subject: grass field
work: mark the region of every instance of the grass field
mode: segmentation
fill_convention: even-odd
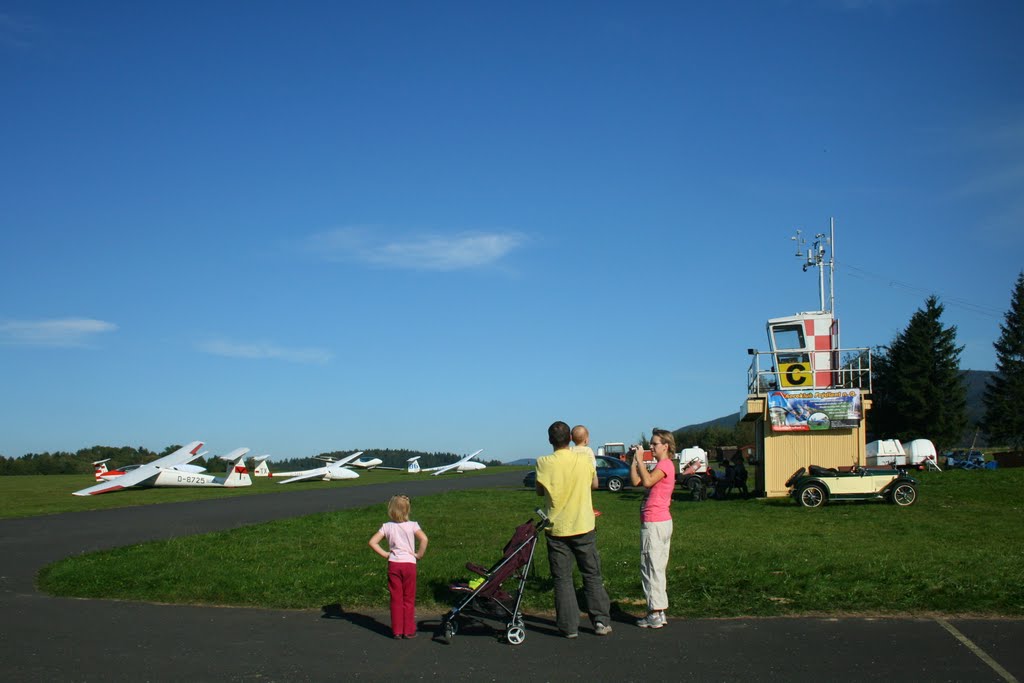
[[[674,505],[675,532],[669,570],[670,615],[691,617],[806,614],[869,614],[1024,615],[1024,512],[1019,495],[1024,485],[1024,469],[922,473],[918,504],[906,509],[879,503],[832,504],[817,510],[804,510],[787,499],[691,502],[680,497]],[[339,604],[345,609],[386,607],[385,563],[368,549],[365,542],[386,518],[383,506],[285,520],[227,532],[140,545],[65,560],[42,570],[39,581],[42,590],[61,595],[182,603],[308,608]],[[529,518],[539,499],[528,489],[497,488],[414,499],[413,515],[430,537],[430,547],[419,568],[419,611],[442,613],[453,603],[447,585],[468,578],[464,563],[494,564],[515,526]],[[603,512],[597,523],[606,586],[617,608],[637,615],[644,610],[639,574],[638,491],[595,493],[595,506]],[[541,541],[524,605],[528,612],[554,609],[545,549]]]
[[[374,470],[362,473],[358,479],[329,482],[300,482],[280,486],[280,478],[252,478],[253,484],[247,487],[230,488],[224,487],[129,489],[112,493],[84,497],[70,495],[75,491],[83,489],[96,482],[91,476],[83,475],[0,476],[0,518],[21,517],[132,506],[273,493],[285,491],[315,490],[325,487],[345,487],[405,480],[411,475],[397,471]],[[458,476],[478,476],[489,473],[485,470],[465,473]]]

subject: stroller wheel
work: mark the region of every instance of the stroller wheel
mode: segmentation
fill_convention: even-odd
[[[450,644],[451,640],[457,631],[457,624],[453,621],[443,621],[441,627],[435,632],[434,639],[445,644]]]
[[[513,626],[506,631],[506,637],[509,643],[513,645],[518,645],[524,642],[526,636],[525,631],[522,627],[517,626]]]

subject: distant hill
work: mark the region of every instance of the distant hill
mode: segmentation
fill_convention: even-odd
[[[967,390],[967,404],[968,418],[971,425],[977,424],[984,414],[983,398],[985,387],[990,377],[994,375],[995,371],[985,371],[967,370],[962,373]]]
[[[729,415],[713,419],[705,422],[688,425],[678,428],[674,432],[705,429],[714,426],[728,428],[732,428],[739,420],[741,413],[737,412]]]
[[[983,395],[988,379],[995,374],[994,371],[974,370],[966,370],[961,373],[967,389],[967,408],[969,427],[962,438],[962,445],[969,446],[974,438],[976,428],[984,413]],[[687,425],[674,430],[675,432],[704,429],[714,426],[729,428],[735,426],[739,419],[739,412],[700,423]],[[983,434],[979,434],[977,444],[981,447],[987,445]]]
[[[503,463],[507,465],[528,466],[536,466],[536,458],[523,458],[517,460],[505,463]]]

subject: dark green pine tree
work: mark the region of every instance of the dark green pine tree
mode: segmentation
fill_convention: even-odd
[[[882,349],[874,364],[873,409],[869,415],[871,431],[876,438],[896,438],[902,440],[917,438],[929,438],[940,451],[953,446],[959,441],[967,424],[966,401],[966,388],[961,378],[959,360],[963,347],[956,345],[956,326],[944,327],[940,319],[944,308],[934,295],[927,299],[925,308],[916,311],[903,331],[897,334],[889,346]]]
[[[987,383],[983,397],[985,408],[983,424],[991,443],[1010,446],[1016,450],[1024,449],[1024,271],[1018,277],[1009,308],[1005,315],[1005,322],[1000,326],[1001,335],[994,345],[996,352],[996,372]]]

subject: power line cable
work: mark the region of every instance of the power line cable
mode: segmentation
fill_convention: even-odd
[[[935,290],[931,290],[916,286],[866,269],[852,264],[836,261],[843,271],[856,279],[863,279],[877,284],[884,281],[889,288],[903,290],[926,297],[934,294],[940,297],[943,304],[969,311],[988,318],[1000,319],[1004,312],[996,308],[976,303],[960,297],[949,296]]]

